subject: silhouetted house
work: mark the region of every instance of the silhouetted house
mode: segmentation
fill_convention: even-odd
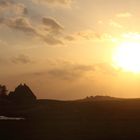
[[[32,103],[36,101],[36,97],[29,87],[25,84],[21,84],[17,87],[16,87],[14,92],[10,92],[9,94],[9,98],[15,102],[23,104],[21,103]]]

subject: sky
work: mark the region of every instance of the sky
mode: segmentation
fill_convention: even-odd
[[[14,89],[18,84],[23,83],[29,85],[38,98],[46,98],[67,100],[83,98],[87,96],[104,95],[127,98],[135,98],[140,97],[140,73],[139,75],[140,70],[134,65],[139,65],[140,63],[133,65],[126,66],[126,63],[131,61],[135,62],[137,60],[132,59],[136,54],[131,54],[135,49],[134,53],[138,52],[136,48],[133,48],[127,61],[124,56],[117,58],[117,62],[113,60],[117,50],[116,48],[122,47],[122,44],[132,44],[131,47],[135,46],[140,48],[140,17],[139,19],[140,8],[139,10],[140,0],[62,0],[0,0],[0,83],[7,86],[9,91]],[[126,61],[121,65],[123,59]],[[135,73],[134,68],[139,71]]]

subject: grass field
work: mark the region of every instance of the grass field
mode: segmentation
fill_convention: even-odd
[[[26,118],[26,120],[14,121],[0,121],[1,140],[11,140],[9,139],[18,140],[136,140],[140,139],[140,100],[123,100],[101,101],[84,102],[78,101],[68,101],[66,102],[45,100],[41,100],[36,104],[29,107],[24,107],[18,110],[11,115],[21,116]]]

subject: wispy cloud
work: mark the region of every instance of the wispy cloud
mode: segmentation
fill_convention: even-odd
[[[67,67],[55,68],[48,71],[49,76],[51,76],[53,78],[65,80],[75,80],[80,78],[84,76],[84,74],[85,74],[90,71],[94,71],[94,67],[89,65],[68,65]]]
[[[60,34],[63,29],[63,26],[55,19],[51,17],[42,17],[41,21],[37,24],[33,24],[33,19],[29,16],[28,15],[28,10],[26,6],[16,0],[15,1],[11,0],[0,0],[0,26],[6,26],[13,30],[18,31],[20,31],[28,35],[30,35],[30,37],[36,37],[40,39],[46,43],[50,45],[54,45],[63,44],[62,40],[59,38],[61,38]]]
[[[74,41],[75,39],[75,37],[71,35],[68,35],[64,37],[65,40],[70,41]]]
[[[88,40],[93,39],[91,40],[95,39],[98,39],[102,36],[95,31],[93,30],[83,30],[85,31],[81,31],[77,33],[78,36]]]
[[[34,62],[29,58],[29,56],[22,54],[16,57],[14,57],[11,59],[12,63],[19,64],[29,64]]]
[[[8,26],[10,28],[18,30],[25,32],[32,33],[36,33],[35,29],[33,27],[30,22],[28,18],[23,17],[20,17],[16,18],[1,18],[0,20],[0,24],[2,24]]]
[[[88,30],[84,30],[72,33],[65,36],[64,39],[68,41],[75,41],[80,40],[80,41],[84,40],[89,41],[96,41],[107,40],[111,40],[112,38],[112,36],[110,34],[102,32],[102,33],[99,32],[91,29],[91,31],[89,28]]]
[[[44,3],[53,4],[58,4],[67,5],[72,4],[70,3],[74,0],[32,0],[32,1],[40,3]]]
[[[103,33],[100,33],[95,30],[91,29],[84,30],[84,29],[80,31],[76,31],[73,33],[66,33],[65,30],[66,30],[62,24],[60,23],[58,19],[52,17],[42,16],[40,20],[33,19],[29,14],[27,14],[30,9],[26,9],[28,8],[23,4],[17,1],[18,0],[11,1],[13,0],[0,0],[0,9],[4,9],[2,16],[0,18],[0,25],[3,26],[9,27],[9,29],[22,32],[26,35],[28,35],[33,38],[37,38],[49,45],[64,45],[70,41],[85,40],[89,41],[94,40],[100,40],[105,38]],[[49,3],[59,3],[64,5],[68,4],[72,2],[72,0],[38,0],[39,3],[39,1],[41,2],[43,1]],[[114,27],[121,28],[121,26],[120,24],[115,22],[116,21],[112,21],[111,20],[110,25]],[[9,14],[5,14],[8,13],[6,12],[11,10],[11,8],[14,8],[14,12],[12,13],[11,11]]]
[[[25,5],[21,3],[13,1],[14,0],[0,0],[0,14],[4,14],[2,13],[4,12],[8,13],[12,15],[13,14],[20,15],[18,14],[23,15],[28,13],[28,11]]]
[[[132,17],[132,14],[128,12],[124,12],[122,13],[118,13],[116,16],[116,17],[121,18],[127,18]]]
[[[51,45],[63,44],[61,40],[60,40],[58,36],[57,37],[56,39],[56,33],[60,32],[61,26],[54,21],[56,20],[49,21],[49,17],[48,19],[48,23],[45,19],[46,22],[41,24],[42,25],[36,26],[34,26],[31,22],[31,20],[27,17],[17,17],[13,18],[9,17],[10,18],[1,18],[0,20],[0,24],[8,27],[11,29],[12,29],[24,32],[25,33],[34,37],[38,37],[39,38],[48,44]],[[40,30],[40,26],[44,26],[43,32],[42,30],[41,28]],[[45,28],[47,27],[51,28],[48,30]]]
[[[76,64],[71,62],[67,62],[63,61],[65,62],[60,62],[52,67],[45,70],[38,71],[28,74],[31,76],[47,77],[49,79],[55,79],[60,80],[73,81],[78,80],[82,78],[84,78],[89,75],[96,73],[96,72],[112,76],[116,76],[118,71],[112,66],[110,64],[104,63],[100,63],[88,65],[84,64]]]

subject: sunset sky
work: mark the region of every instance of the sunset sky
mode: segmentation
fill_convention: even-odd
[[[87,96],[101,95],[105,95],[128,98],[133,97],[140,97],[140,17],[140,0],[0,0],[0,83],[5,84],[8,88],[8,90],[12,90],[20,83],[25,83],[29,85],[38,98],[43,98],[62,99],[66,100],[71,99],[83,98]]]

